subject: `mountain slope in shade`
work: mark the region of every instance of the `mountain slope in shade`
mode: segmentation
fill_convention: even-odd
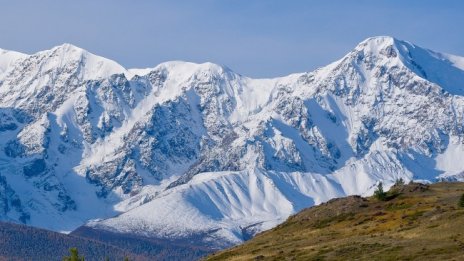
[[[464,165],[458,160],[463,154],[463,58],[435,52],[389,37],[373,37],[362,42],[340,60],[312,72],[295,74],[275,79],[253,79],[237,74],[225,67],[209,63],[166,62],[151,69],[127,70],[113,62],[70,45],[65,45],[20,58],[9,64],[0,76],[0,148],[0,187],[5,193],[0,194],[0,218],[5,219],[61,231],[70,231],[84,224],[92,229],[172,240],[195,240],[196,244],[219,248],[239,243],[260,231],[271,228],[303,208],[337,197],[356,194],[369,195],[379,180],[388,186],[399,178],[432,182],[438,180],[462,180]]]

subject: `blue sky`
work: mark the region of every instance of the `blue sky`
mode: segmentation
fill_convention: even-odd
[[[13,0],[0,0],[0,48],[32,53],[67,42],[114,60],[128,68],[152,67],[161,62],[171,60],[202,62],[208,61],[228,66],[238,73],[254,77],[269,77],[285,75],[294,72],[309,71],[338,59],[354,47],[357,43],[370,36],[389,35],[435,50],[464,56],[464,1],[428,0],[329,0],[260,1],[250,0],[195,0],[185,1],[125,0]]]

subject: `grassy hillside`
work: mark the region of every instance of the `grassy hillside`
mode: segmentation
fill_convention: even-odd
[[[285,222],[272,230],[264,232],[242,245],[209,256],[206,260],[464,260],[464,207],[458,206],[459,199],[464,192],[464,183],[439,183],[428,186],[419,184],[411,184],[392,188],[388,194],[386,201],[381,201],[373,197],[369,198],[354,196],[332,200],[322,205],[306,209],[291,217]]]

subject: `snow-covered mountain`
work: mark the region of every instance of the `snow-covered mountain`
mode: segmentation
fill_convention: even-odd
[[[345,195],[372,193],[374,185],[380,181],[389,186],[397,179],[431,181],[444,180],[464,180],[464,161],[458,159],[464,155],[464,58],[435,52],[389,37],[374,37],[363,41],[342,59],[315,71],[271,79],[253,79],[237,74],[225,67],[208,63],[167,62],[148,70],[126,69],[114,62],[68,44],[31,55],[0,50],[0,212],[0,219],[21,222],[58,231],[70,231],[83,224],[93,228],[160,238],[186,240],[191,239],[218,248],[241,242],[258,232],[272,227],[300,209]]]

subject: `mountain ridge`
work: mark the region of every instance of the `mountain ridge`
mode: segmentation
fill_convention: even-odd
[[[398,179],[432,182],[439,179],[462,180],[463,164],[453,162],[464,152],[462,123],[464,99],[460,91],[464,78],[460,57],[439,54],[391,37],[367,38],[340,60],[314,71],[270,79],[254,79],[235,73],[226,67],[209,63],[167,62],[150,69],[126,69],[116,63],[67,44],[11,62],[0,77],[1,136],[0,174],[4,179],[3,211],[0,218],[19,221],[19,215],[29,224],[60,231],[70,231],[85,224],[91,228],[178,240],[203,235],[202,242],[220,248],[239,243],[260,231],[271,228],[299,210],[338,197],[356,194],[369,195],[379,180],[389,187]],[[449,79],[430,73],[432,64],[443,75],[452,75]]]

